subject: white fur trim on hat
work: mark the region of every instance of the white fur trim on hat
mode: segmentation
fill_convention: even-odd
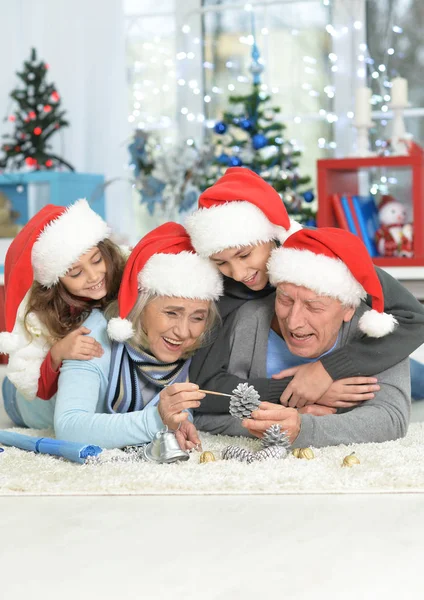
[[[372,309],[365,312],[361,317],[358,325],[360,330],[370,337],[376,338],[383,337],[393,331],[398,323],[398,322],[393,315],[385,313],[381,313],[373,309]]]
[[[285,230],[271,223],[260,209],[250,202],[244,201],[232,201],[224,204],[198,210],[190,215],[186,220],[185,227],[189,234],[194,248],[199,255],[206,258],[215,253],[220,252],[228,248],[233,248],[266,242],[277,238],[277,229]]]
[[[155,254],[150,258],[138,276],[140,289],[148,290],[158,295],[204,300],[217,300],[223,292],[223,284],[222,277],[216,267],[208,260],[188,251],[177,254]]]
[[[279,240],[283,244],[287,238],[296,232],[303,228],[301,224],[294,220],[290,219],[290,230],[283,229],[285,228],[280,226],[275,226],[275,231],[276,233],[275,238]]]
[[[110,339],[119,342],[123,342],[133,337],[135,333],[134,329],[131,322],[128,320],[117,317],[111,319],[108,324],[107,329],[108,334]]]
[[[344,304],[355,307],[359,306],[361,300],[365,299],[367,295],[362,285],[357,281],[344,263],[338,259],[328,257],[322,254],[316,254],[308,250],[300,250],[282,247],[273,250],[268,263],[268,273],[271,284],[275,286],[279,283],[286,282],[305,287],[314,291],[318,294],[337,298]]]
[[[64,276],[72,265],[84,254],[103,240],[109,237],[111,230],[103,219],[91,209],[86,199],[82,199],[67,208],[65,212],[46,226],[35,243],[32,250],[32,263],[34,271],[34,279],[46,287],[51,287],[57,283],[60,277]]]

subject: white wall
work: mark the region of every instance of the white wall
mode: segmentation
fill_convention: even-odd
[[[125,75],[125,45],[122,0],[13,0],[0,0],[0,22],[3,28],[0,40],[0,119],[7,114],[10,103],[8,95],[18,82],[15,72],[21,68],[23,61],[29,57],[31,46],[36,47],[39,56],[50,64],[49,81],[55,81],[71,126],[53,138],[55,149],[81,172],[103,173],[107,179],[128,177],[124,167],[129,162],[126,148],[129,131],[127,123],[127,90]],[[108,220],[117,233],[129,235],[130,241],[134,240],[133,211],[129,184],[121,181],[110,185],[106,191]],[[0,133],[6,133],[8,126],[0,120]]]

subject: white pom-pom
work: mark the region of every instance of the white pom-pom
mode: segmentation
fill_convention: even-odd
[[[112,341],[123,342],[133,337],[134,333],[135,333],[132,325],[129,320],[118,317],[117,318],[113,318],[109,321],[107,329],[109,337]]]
[[[392,315],[385,313],[381,313],[373,309],[368,311],[363,314],[359,321],[359,329],[370,337],[379,338],[391,333],[395,328],[398,323],[396,319]]]
[[[12,333],[6,332],[2,332],[0,335],[0,353],[9,354],[14,351],[18,349],[20,344],[20,340],[19,336]]]

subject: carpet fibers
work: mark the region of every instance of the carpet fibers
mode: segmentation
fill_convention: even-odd
[[[315,458],[311,460],[298,459],[291,455],[283,460],[269,460],[265,462],[249,464],[220,460],[221,451],[229,444],[236,444],[254,450],[259,449],[259,442],[254,440],[202,434],[203,450],[211,450],[217,458],[216,462],[199,464],[199,453],[192,453],[189,461],[171,465],[159,465],[134,460],[120,450],[103,451],[98,462],[82,465],[71,463],[65,460],[6,447],[0,455],[0,495],[98,495],[205,494],[264,494],[365,493],[415,492],[424,493],[424,423],[412,423],[406,437],[400,440],[378,444],[362,444],[314,449]],[[344,457],[354,451],[361,463],[350,468],[342,468],[341,464]],[[29,435],[40,435],[40,431],[14,430]],[[41,435],[51,435],[51,432],[41,432]]]

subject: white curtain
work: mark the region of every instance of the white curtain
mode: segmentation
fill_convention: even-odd
[[[52,141],[56,151],[73,164],[77,171],[104,174],[107,180],[129,178],[125,168],[128,162],[127,143],[129,132],[127,120],[127,97],[125,69],[125,45],[122,0],[0,0],[0,21],[2,28],[0,39],[0,119],[8,113],[10,102],[8,95],[18,82],[15,72],[20,69],[25,59],[29,58],[31,47],[35,47],[39,57],[45,60],[50,66],[48,78],[57,85],[70,126],[57,134]],[[135,242],[134,213],[129,183],[125,181],[117,181],[106,188],[106,213],[108,222],[119,235],[127,238],[129,242]],[[10,128],[0,120],[0,133],[6,133]]]

